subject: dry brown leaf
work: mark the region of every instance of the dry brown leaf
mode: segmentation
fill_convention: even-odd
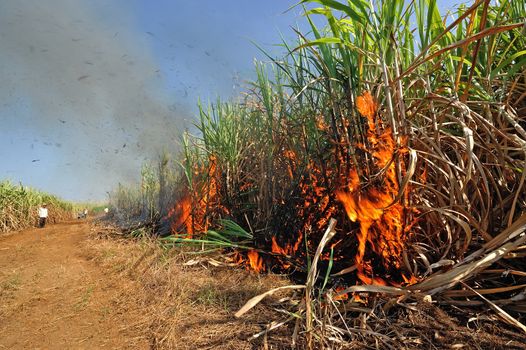
[[[254,297],[249,300],[241,309],[236,312],[235,317],[238,318],[240,317],[260,302],[266,297],[271,295],[280,290],[289,289],[302,289],[306,287],[305,285],[287,285],[289,286],[284,286],[273,289],[261,294]]]
[[[464,284],[464,285],[475,293],[489,305],[504,321],[513,326],[521,330],[525,333],[526,333],[526,326],[514,318],[501,308],[497,305],[472,288]]]

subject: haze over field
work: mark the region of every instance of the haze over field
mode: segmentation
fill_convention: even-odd
[[[119,182],[128,182],[137,179],[139,165],[147,158],[154,158],[163,149],[174,150],[181,131],[188,127],[195,113],[198,96],[206,100],[232,96],[249,74],[254,56],[260,56],[250,40],[263,44],[279,42],[278,28],[285,30],[294,21],[295,11],[282,15],[288,6],[279,1],[241,5],[236,1],[222,2],[221,6],[213,0],[197,6],[184,2],[114,1],[108,5],[107,1],[68,0],[22,1],[0,1],[0,80],[0,117],[2,121],[0,136],[1,176],[49,191],[73,200],[105,199],[105,193]]]

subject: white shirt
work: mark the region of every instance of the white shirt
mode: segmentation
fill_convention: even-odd
[[[47,218],[48,216],[48,209],[46,208],[40,207],[38,210],[39,217],[43,218]]]

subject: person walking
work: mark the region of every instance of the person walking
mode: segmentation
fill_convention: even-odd
[[[40,228],[44,228],[48,215],[47,203],[42,203],[38,210],[39,220],[39,226]]]

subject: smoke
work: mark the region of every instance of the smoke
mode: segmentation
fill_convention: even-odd
[[[30,0],[0,0],[0,115],[4,119],[3,128],[19,135],[32,135],[25,141],[32,144],[29,157],[42,156],[33,166],[46,167],[51,187],[45,190],[67,193],[78,187],[78,195],[68,196],[74,199],[99,199],[118,182],[126,182],[137,178],[142,160],[156,156],[163,149],[173,149],[189,113],[166,93],[166,84],[160,72],[160,67],[153,56],[146,35],[135,30],[134,16],[123,11],[127,6],[111,7],[107,1],[67,0],[36,1]]]

